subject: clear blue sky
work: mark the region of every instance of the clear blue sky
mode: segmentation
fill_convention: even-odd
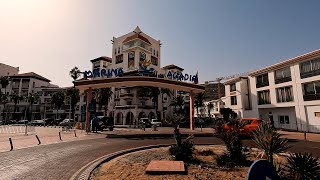
[[[164,0],[160,1],[152,0],[68,0],[31,0],[27,1],[9,0],[0,0],[0,62],[15,66],[19,66],[22,72],[33,71],[52,80],[52,83],[62,86],[72,85],[68,73],[72,67],[77,66],[82,70],[92,68],[89,60],[101,56],[111,56],[112,48],[111,40],[113,36],[117,37],[129,32],[139,25],[142,31],[151,36],[162,41],[161,58],[161,65],[174,64],[184,67],[186,72],[191,73],[199,72],[200,83],[221,76],[230,75],[261,68],[286,59],[320,48],[320,1],[312,0],[307,1],[295,0],[271,0],[267,1],[257,0],[200,0],[196,1],[186,0]]]

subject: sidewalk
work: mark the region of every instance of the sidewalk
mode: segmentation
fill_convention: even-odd
[[[132,138],[153,137],[172,137],[174,129],[171,127],[158,127],[156,132],[152,130],[154,129],[150,128],[145,128],[145,132],[143,129],[135,128],[116,128],[115,127],[113,131],[106,131],[100,132],[103,134],[107,136],[107,138]],[[195,130],[191,130],[188,128],[180,128],[180,133],[184,136],[193,135],[197,137],[212,136],[214,135],[214,132],[212,128],[196,128]]]
[[[302,132],[296,132],[282,131],[278,131],[281,135],[282,133],[282,137],[290,139],[305,140],[304,135],[304,133]],[[306,135],[306,139],[307,141],[320,142],[320,134],[312,133],[307,133]]]
[[[18,134],[0,134],[0,152],[10,151],[10,149],[9,136],[12,140],[13,146],[13,150],[29,147],[38,146],[38,140],[37,140],[35,135],[37,135],[41,141],[41,145],[63,142],[81,140],[98,138],[101,137],[101,138],[105,137],[104,135],[100,134],[92,133],[88,133],[88,134],[82,130],[74,130],[66,131],[62,131],[62,129],[58,127],[57,128],[45,127],[35,127],[35,132],[32,133],[28,133],[28,135],[22,134],[24,133]],[[61,134],[61,139],[63,140],[60,140],[59,135],[59,131]],[[74,132],[74,131],[76,132],[76,138]]]

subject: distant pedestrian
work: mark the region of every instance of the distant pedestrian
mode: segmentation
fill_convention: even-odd
[[[97,116],[94,116],[93,120],[92,121],[92,127],[94,132],[97,132],[98,130],[98,125],[99,127],[98,120]]]

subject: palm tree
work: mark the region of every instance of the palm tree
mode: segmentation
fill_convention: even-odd
[[[0,92],[0,102],[3,106],[3,119],[6,120],[5,111],[5,107],[8,102],[8,97],[4,92],[3,94],[1,90]]]
[[[157,87],[153,87],[147,86],[145,87],[139,87],[138,92],[138,96],[141,97],[147,97],[151,98],[152,101],[154,106],[155,112],[155,116],[157,120],[157,110],[158,102],[158,98],[161,92],[159,88]]]
[[[69,73],[69,74],[74,81],[76,81],[80,76],[81,72],[79,68],[77,67],[75,67],[71,69]],[[74,86],[75,88],[75,85]]]
[[[194,104],[196,108],[197,112],[198,117],[199,115],[199,108],[203,107],[204,105],[205,96],[204,93],[199,93],[195,96],[195,100]]]
[[[111,88],[99,88],[101,89],[94,90],[94,98],[96,99],[97,103],[99,106],[99,110],[101,110],[102,106],[105,105],[104,107],[105,113],[107,110],[107,106],[108,108],[109,101],[112,96],[113,92],[112,93]]]
[[[2,95],[1,99],[2,97],[1,101],[3,105],[3,117],[6,121],[5,108],[5,106],[8,101],[8,96],[6,90],[6,89],[9,84],[9,77],[7,76],[4,76],[0,77],[0,83],[3,89],[4,88],[5,90],[4,95]]]
[[[40,97],[39,97],[38,93],[29,93],[28,97],[27,98],[27,99],[29,103],[30,110],[31,116],[31,120],[33,120],[33,114],[32,116],[33,111],[32,113],[33,109],[32,111],[33,105],[35,103],[37,103]]]
[[[169,106],[174,106],[174,112],[179,114],[182,115],[183,113],[184,108],[185,104],[185,101],[183,96],[179,95],[180,96],[174,97]],[[178,111],[177,108],[177,107],[179,107]]]
[[[209,117],[211,117],[211,110],[214,106],[212,102],[210,102],[207,104],[208,116]]]
[[[75,118],[74,116],[76,104],[79,102],[80,98],[79,89],[78,89],[74,87],[70,88],[68,88],[65,93],[66,96],[70,97],[71,103],[70,101],[71,105],[71,111],[73,116],[73,120]]]
[[[259,127],[254,131],[253,132],[253,140],[259,148],[263,150],[266,156],[268,161],[273,164],[273,155],[276,154],[281,153],[288,149],[290,147],[287,145],[288,141],[286,138],[281,138],[281,135],[276,131],[270,125],[266,123],[263,123],[259,125]]]
[[[3,89],[4,87],[5,90],[5,95],[6,93],[6,89],[9,84],[9,77],[7,76],[4,76],[0,77],[0,83]]]
[[[320,167],[319,158],[311,156],[313,155],[309,153],[299,153],[295,154],[291,153],[289,154],[291,155],[286,158],[288,163],[285,165],[286,169],[286,171],[290,179],[295,180],[299,180],[316,179],[320,179]]]
[[[62,106],[63,105],[64,105],[65,96],[64,92],[60,91],[55,93],[54,93],[51,98],[51,104],[55,106],[56,108],[56,119],[58,119],[58,111]]]
[[[18,95],[17,93],[14,93],[10,95],[11,102],[15,103],[14,104],[14,115],[12,115],[12,117],[15,116],[16,111],[17,107],[17,105],[22,99],[23,101],[23,97]]]
[[[237,116],[237,115],[232,109],[228,108],[222,108],[220,109],[220,113],[223,117],[223,120],[226,122],[228,122],[231,115],[232,119],[233,118]]]

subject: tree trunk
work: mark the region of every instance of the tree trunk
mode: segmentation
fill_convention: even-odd
[[[267,154],[268,161],[271,163],[272,163],[273,166],[273,155],[271,154]]]

